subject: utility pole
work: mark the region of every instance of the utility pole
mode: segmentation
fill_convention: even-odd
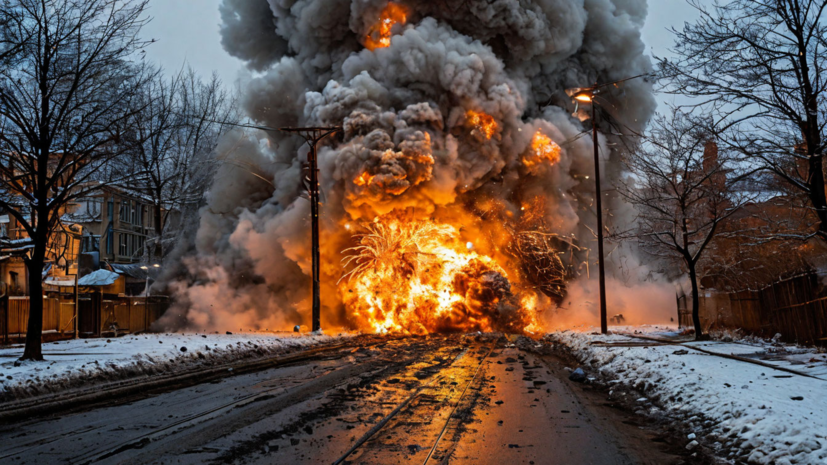
[[[309,176],[304,179],[310,184],[306,187],[309,192],[311,204],[312,236],[312,332],[320,331],[320,267],[319,244],[319,181],[317,161],[317,143],[329,135],[341,131],[342,127],[317,127],[291,128],[280,128],[281,131],[297,134],[304,138],[310,149],[308,153],[307,168]]]

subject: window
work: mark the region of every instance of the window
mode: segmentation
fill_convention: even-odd
[[[130,223],[130,212],[131,208],[130,201],[126,200],[122,200],[120,203],[120,211],[119,218],[121,222]]]
[[[131,223],[135,225],[141,225],[140,217],[141,207],[137,202],[130,202],[131,206],[130,216],[131,218]]]
[[[106,253],[110,255],[114,253],[113,249],[114,243],[114,233],[113,231],[111,221],[107,230],[106,245]]]
[[[94,252],[99,251],[100,245],[100,236],[84,236],[82,239],[82,248],[81,252]]]
[[[108,201],[107,209],[108,219],[111,223],[113,221],[114,215],[114,202],[112,198],[110,197]]]
[[[121,233],[118,235],[119,239],[119,255],[122,256],[128,256],[128,239],[127,234]]]

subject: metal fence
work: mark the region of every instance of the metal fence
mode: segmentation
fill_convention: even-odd
[[[810,345],[827,345],[827,298],[816,274],[806,274],[777,282],[760,290],[751,290],[729,293],[708,292],[701,294],[700,305],[700,317],[702,325],[706,330],[713,327],[730,328],[740,328],[750,333],[768,337],[780,334],[782,341]],[[681,327],[692,327],[690,298],[686,296],[678,296],[678,314]]]

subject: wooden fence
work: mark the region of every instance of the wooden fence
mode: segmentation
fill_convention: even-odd
[[[701,295],[700,306],[700,315],[702,326],[706,329],[713,327],[740,328],[750,333],[768,337],[781,334],[783,341],[809,345],[827,345],[827,298],[816,274],[806,274],[778,282],[759,290],[752,290],[730,293],[706,292]],[[691,297],[681,295],[678,299],[678,314],[681,327],[692,327],[691,312]]]
[[[169,307],[168,299],[160,297],[151,297],[147,303],[145,297],[135,297],[101,298],[99,294],[84,294],[79,297],[79,334],[87,336],[98,336],[104,333],[134,333],[147,330]],[[7,297],[0,299],[0,336],[3,342],[8,342],[9,338],[26,335],[29,311],[29,297]],[[43,332],[74,333],[75,302],[72,296],[71,299],[61,298],[44,298]]]

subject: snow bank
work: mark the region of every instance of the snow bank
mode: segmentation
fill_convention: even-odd
[[[741,462],[760,464],[814,464],[827,462],[827,381],[792,374],[753,364],[702,353],[679,345],[663,345],[634,347],[600,346],[601,343],[642,342],[624,335],[603,336],[592,330],[586,332],[558,332],[547,335],[548,340],[565,345],[585,365],[590,366],[612,385],[627,386],[644,393],[644,397],[636,400],[644,411],[655,415],[662,407],[667,415],[680,419],[702,443],[712,448],[717,455]],[[751,343],[721,342],[687,342],[685,346],[696,346],[714,352],[752,358],[817,376],[827,374],[827,356],[813,350],[780,345],[756,340]],[[640,332],[644,335],[675,338],[677,334],[671,327],[625,328],[629,332]],[[688,445],[696,437],[687,438]]]
[[[22,344],[0,349],[0,400],[5,401],[89,384],[157,374],[164,374],[218,365],[240,360],[276,355],[334,341],[351,335],[343,333],[338,336],[261,333],[219,334],[170,333],[132,335],[106,339],[84,339],[43,343],[44,362],[17,362],[23,350]]]

